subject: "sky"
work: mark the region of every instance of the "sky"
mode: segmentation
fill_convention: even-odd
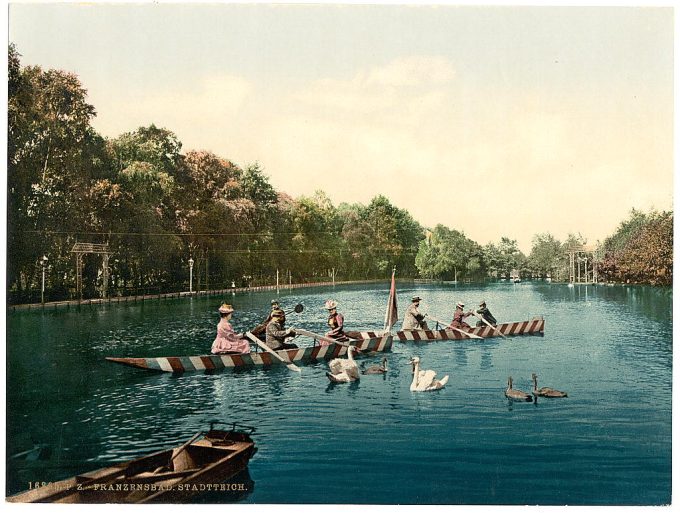
[[[174,131],[186,150],[209,150],[244,167],[258,161],[276,189],[297,197],[323,189],[334,202],[367,203],[380,193],[428,228],[440,224],[459,230],[482,245],[509,236],[528,255],[534,234],[549,232],[562,241],[571,233],[581,233],[591,244],[612,234],[633,208],[645,211],[673,209],[673,11],[671,7],[506,7],[385,5],[173,4],[9,4],[9,40],[16,44],[23,64],[76,72],[97,112],[92,126],[103,136],[112,137],[152,124]]]

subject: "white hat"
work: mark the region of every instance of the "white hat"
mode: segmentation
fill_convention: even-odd
[[[337,302],[334,300],[333,300],[330,299],[325,302],[325,307],[328,311],[329,310],[337,308]]]
[[[456,306],[459,308],[464,308],[465,304],[464,306],[464,303],[460,302],[458,302]]]

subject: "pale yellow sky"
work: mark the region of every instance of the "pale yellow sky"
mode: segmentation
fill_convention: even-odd
[[[174,131],[187,149],[208,149],[243,166],[258,160],[276,188],[296,196],[324,189],[335,202],[366,202],[381,193],[427,227],[440,223],[462,231],[482,245],[505,236],[516,239],[527,254],[534,234],[548,231],[563,240],[569,232],[581,232],[591,243],[612,233],[631,209],[673,208],[673,12],[671,8],[564,8],[372,6],[358,5],[211,5],[189,4],[141,5],[10,5],[8,38],[17,45],[23,63],[70,70],[79,75],[98,114],[93,126],[107,137],[153,123]]]

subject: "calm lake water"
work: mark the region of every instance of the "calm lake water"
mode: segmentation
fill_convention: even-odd
[[[32,462],[8,459],[7,490],[10,494],[26,489],[30,481],[52,481],[178,444],[216,420],[256,425],[255,441],[259,450],[249,464],[250,492],[239,500],[250,503],[521,504],[566,505],[657,505],[671,502],[672,290],[654,288],[501,283],[484,286],[398,284],[399,319],[415,293],[433,316],[449,320],[457,300],[474,307],[483,298],[499,322],[523,320],[542,314],[546,320],[545,336],[433,343],[393,343],[387,376],[370,375],[353,384],[329,385],[324,362],[304,366],[301,375],[282,367],[176,375],[151,373],[106,362],[105,356],[175,356],[208,354],[218,321],[217,307],[225,299],[237,308],[233,324],[238,331],[250,328],[266,316],[273,293],[245,293],[229,296],[51,310],[7,313],[7,454],[11,456],[44,443],[49,447],[44,459]],[[290,314],[288,323],[319,332],[325,330],[324,300],[337,299],[348,329],[382,329],[389,283],[379,285],[283,290],[279,297],[288,311],[299,301],[306,306],[302,315]],[[503,393],[509,375],[517,388],[530,392],[532,371],[539,375],[539,385],[567,391],[569,398],[509,404]],[[420,356],[422,367],[451,377],[444,390],[428,393],[411,393],[409,357]],[[234,499],[211,494],[209,503]]]

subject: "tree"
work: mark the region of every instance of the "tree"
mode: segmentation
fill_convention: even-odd
[[[560,241],[549,233],[542,233],[534,236],[532,242],[532,249],[528,259],[528,263],[531,270],[544,277],[554,271],[559,265],[560,260],[562,256],[562,249]]]

